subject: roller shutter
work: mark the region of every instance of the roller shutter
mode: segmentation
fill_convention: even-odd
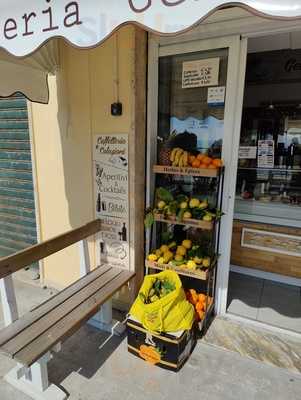
[[[26,98],[21,95],[15,95],[9,98],[0,99],[0,258],[25,248],[37,242],[37,234],[35,210],[34,191],[28,117],[27,104]]]

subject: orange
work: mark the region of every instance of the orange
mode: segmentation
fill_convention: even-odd
[[[202,161],[203,163],[207,165],[211,164],[212,158],[206,156]]]
[[[188,160],[190,165],[194,164],[193,163],[196,159],[197,158],[193,155],[189,155]]]
[[[195,168],[199,168],[200,166],[200,161],[197,159],[195,159],[192,164],[192,167]]]
[[[206,155],[201,153],[199,153],[197,157],[198,160],[201,161],[206,157]]]
[[[198,302],[195,307],[197,312],[204,311],[205,306],[204,303],[200,302]]]
[[[215,165],[211,163],[210,165],[209,163],[208,169],[216,169],[217,167]]]
[[[215,167],[219,168],[223,166],[223,161],[220,159],[213,159],[212,163]]]
[[[199,302],[206,302],[206,295],[202,293],[200,294],[199,294],[198,298],[199,296]]]
[[[193,305],[196,305],[198,301],[198,295],[194,289],[190,289],[189,291],[191,296],[190,301]]]
[[[205,316],[205,312],[201,311],[200,312],[199,310],[198,315],[201,321],[202,320],[203,320]]]
[[[206,169],[208,166],[206,164],[202,163],[199,165],[199,168]]]

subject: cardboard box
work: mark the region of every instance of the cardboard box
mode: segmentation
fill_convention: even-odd
[[[196,331],[195,327],[188,331],[183,331],[175,333],[160,333],[152,333],[148,331],[137,321],[130,317],[127,320],[128,351],[146,361],[165,369],[177,372],[179,371],[188,359],[196,344]]]

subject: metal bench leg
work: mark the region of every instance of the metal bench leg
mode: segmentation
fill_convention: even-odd
[[[53,384],[49,384],[47,366],[47,364],[51,358],[50,353],[47,353],[40,359],[28,369],[26,369],[21,365],[19,365],[9,372],[4,378],[7,382],[18,390],[22,392],[30,397],[35,400],[63,400],[67,399],[68,395],[59,388]]]

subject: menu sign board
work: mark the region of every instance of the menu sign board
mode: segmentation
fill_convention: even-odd
[[[129,268],[129,193],[128,170],[128,135],[124,134],[103,134],[94,136],[94,175],[95,197],[95,209],[96,217],[101,219],[102,223],[102,228],[97,242],[99,258],[99,263],[112,263],[121,267]]]
[[[274,140],[260,140],[259,139],[258,144],[257,163],[259,168],[274,168]]]
[[[218,85],[219,81],[219,74],[220,58],[211,58],[205,59],[192,61],[188,61],[183,63],[182,79],[182,89],[202,87],[214,86]]]

